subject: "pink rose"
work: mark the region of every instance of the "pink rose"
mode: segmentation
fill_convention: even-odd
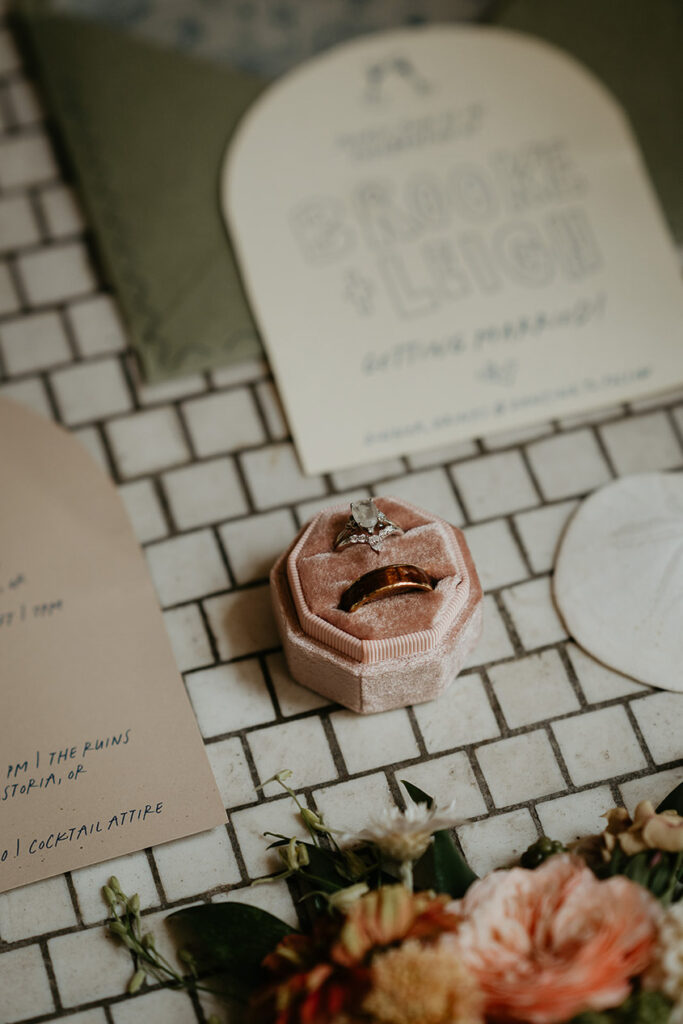
[[[631,990],[629,979],[645,970],[652,959],[660,913],[658,904],[645,889],[622,876],[600,881],[581,861],[569,855],[557,855],[534,871],[517,868],[507,871],[496,871],[474,884],[463,899],[448,906],[460,918],[456,942],[462,962],[475,975],[486,1002],[486,1017],[496,1020],[551,1024],[564,1021],[585,1010],[600,1010],[621,1004]]]

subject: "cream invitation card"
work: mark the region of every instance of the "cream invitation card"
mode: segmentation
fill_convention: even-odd
[[[343,45],[287,74],[256,101],[241,123],[228,150],[222,177],[222,200],[255,316],[262,331],[302,462],[307,472],[325,471],[573,413],[675,386],[683,381],[683,290],[674,250],[625,116],[598,80],[567,55],[531,37],[489,27],[432,26],[381,33]]]
[[[207,829],[225,821],[225,813],[170,646],[147,569],[117,492],[80,444],[61,429],[5,398],[0,403],[0,891]]]

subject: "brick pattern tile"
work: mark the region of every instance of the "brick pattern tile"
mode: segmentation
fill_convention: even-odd
[[[278,856],[266,848],[263,831],[302,834],[291,803],[268,778],[288,766],[301,799],[337,826],[353,832],[400,796],[404,779],[433,794],[440,806],[456,800],[462,850],[478,874],[514,860],[542,830],[566,842],[601,827],[600,815],[618,800],[631,810],[641,798],[657,802],[683,778],[682,695],[654,690],[595,661],[568,637],[551,598],[551,576],[558,540],[582,496],[624,473],[679,469],[683,464],[683,390],[661,395],[322,476],[303,476],[268,364],[262,358],[151,386],[140,381],[116,298],[103,287],[86,245],[87,224],[72,182],[62,180],[45,124],[42,104],[8,31],[0,24],[0,393],[69,428],[113,479],[146,557],[174,654],[229,818],[225,827],[0,895],[0,1016],[10,1024],[37,1020],[89,1024],[201,1024],[217,1006],[202,996],[203,1017],[190,998],[162,990],[126,997],[131,962],[105,935],[101,884],[114,872],[128,891],[138,891],[164,954],[174,956],[162,922],[171,907],[202,901],[236,901],[262,907],[295,925],[298,913],[286,883],[251,888],[250,881],[280,867]],[[267,581],[270,567],[301,525],[322,507],[372,495],[399,495],[463,527],[485,589],[483,635],[461,675],[436,702],[360,718],[296,683],[287,668],[274,624]]]

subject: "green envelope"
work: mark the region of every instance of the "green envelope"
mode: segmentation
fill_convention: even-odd
[[[241,114],[266,85],[265,81],[241,72],[166,50],[90,21],[50,12],[44,4],[24,1],[15,6],[19,31],[33,57],[85,206],[108,283],[117,291],[144,377],[151,382],[223,365],[262,353],[255,325],[248,307],[218,203],[218,175],[226,144]]]
[[[572,54],[597,75],[623,106],[634,130],[673,235],[679,245],[683,244],[683,5],[680,0],[505,0],[498,0],[489,19],[493,24],[538,36]]]

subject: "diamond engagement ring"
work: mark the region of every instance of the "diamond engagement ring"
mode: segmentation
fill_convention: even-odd
[[[333,546],[335,550],[340,550],[352,544],[367,543],[374,551],[379,552],[386,537],[396,534],[402,534],[404,531],[379,510],[372,499],[365,499],[351,503],[351,514],[347,522],[336,538]]]

